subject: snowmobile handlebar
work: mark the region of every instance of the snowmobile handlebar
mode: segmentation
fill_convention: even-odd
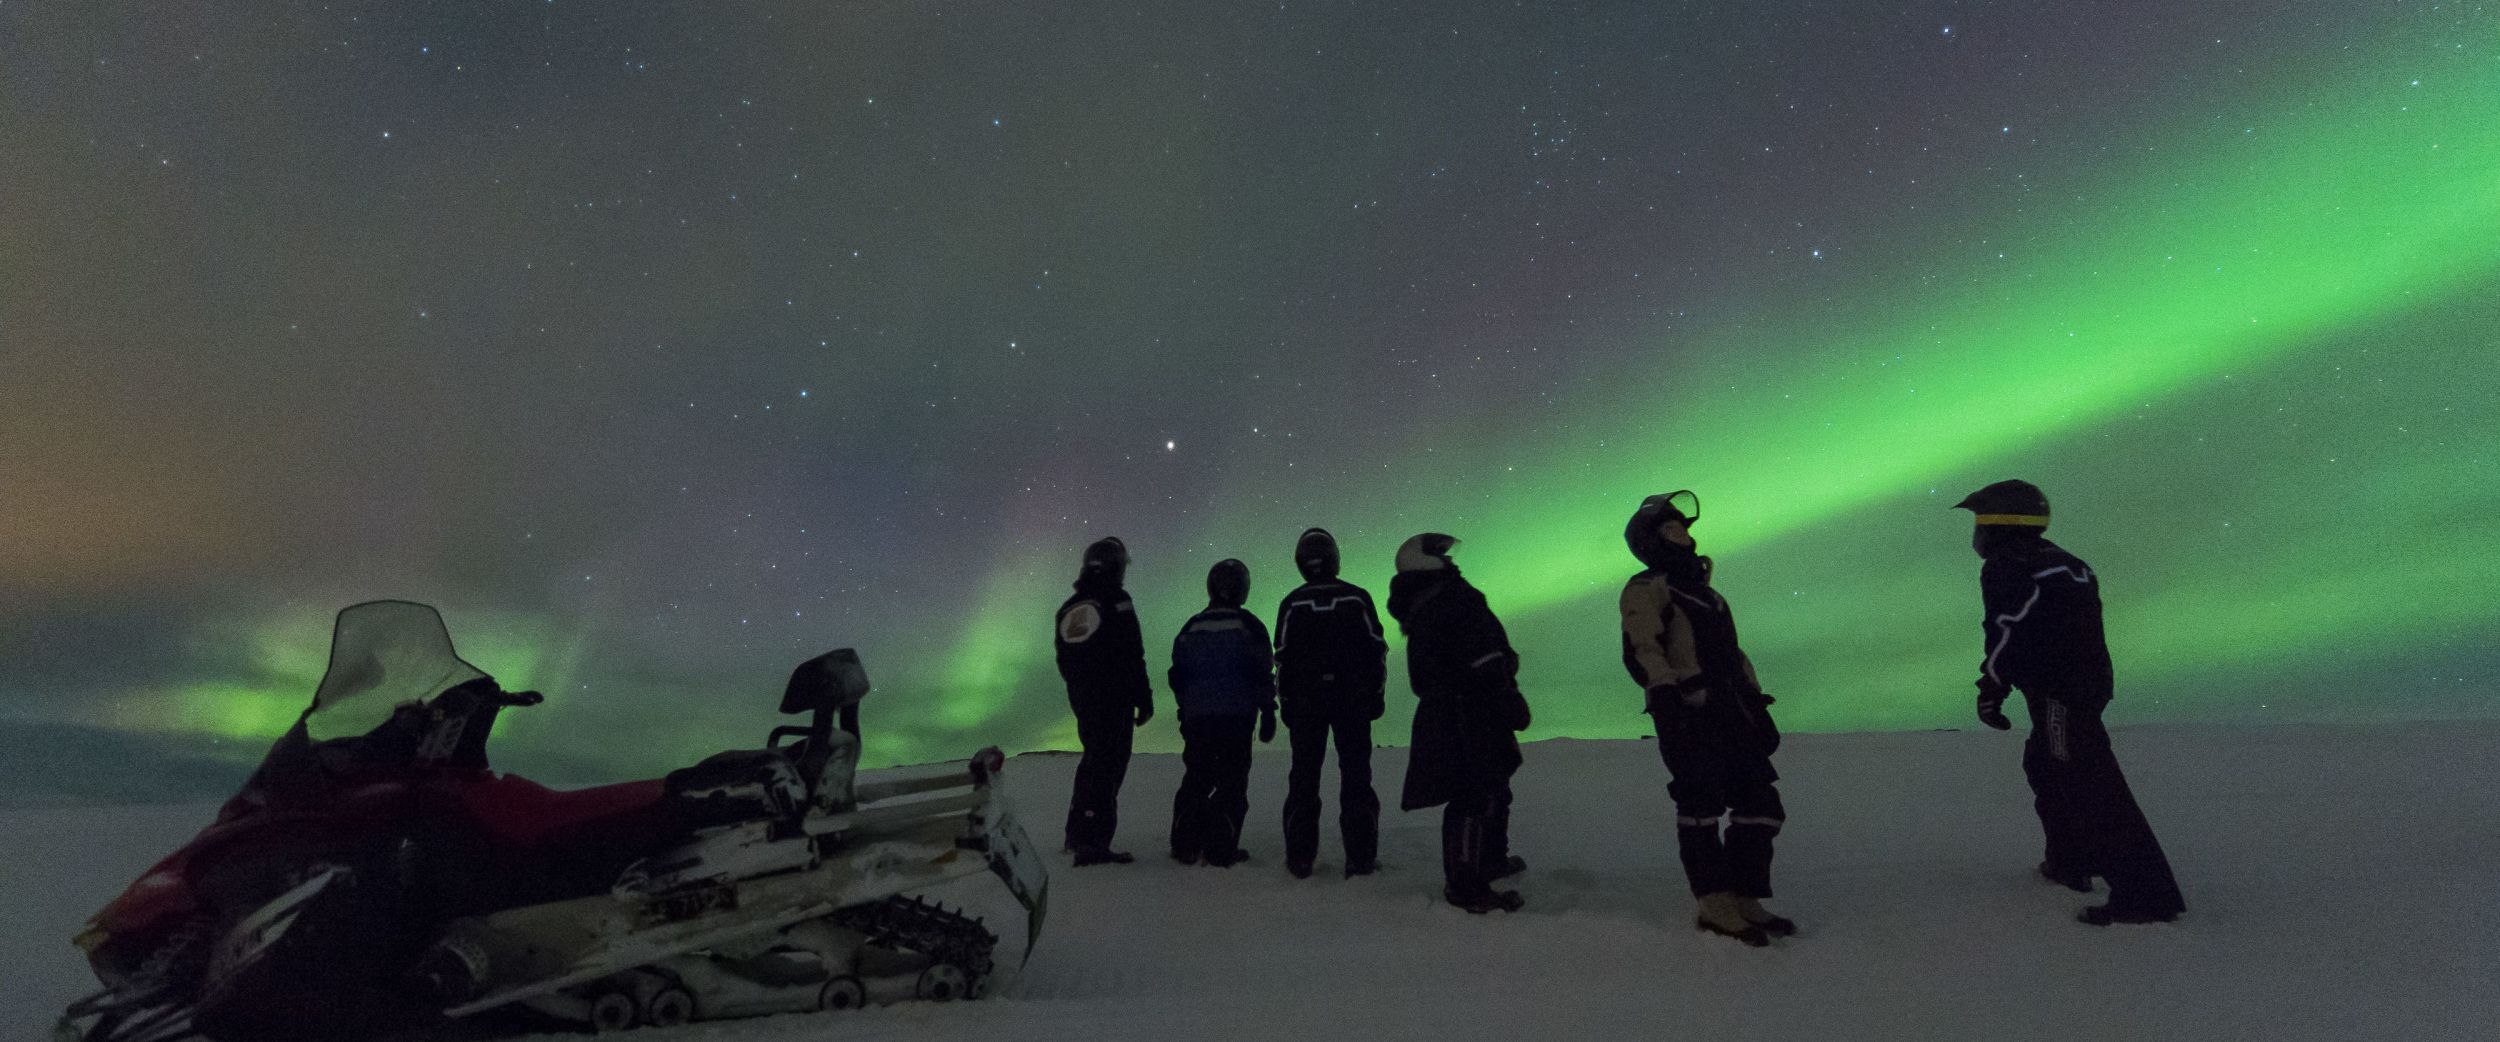
[[[436,696],[432,704],[438,712],[453,715],[466,715],[482,710],[499,710],[503,708],[533,706],[544,702],[544,695],[534,691],[507,692],[502,689],[490,678],[481,678],[455,687]]]

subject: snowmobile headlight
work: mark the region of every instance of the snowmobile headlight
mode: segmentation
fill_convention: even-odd
[[[73,938],[73,944],[86,953],[92,954],[106,943],[111,937],[110,932],[91,922],[88,926]]]

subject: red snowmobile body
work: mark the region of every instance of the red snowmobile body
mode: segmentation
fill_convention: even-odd
[[[313,703],[208,827],[153,867],[95,915],[78,939],[105,990],[69,1007],[55,1037],[93,1042],[158,1042],[186,1038],[361,1038],[441,1017],[445,1002],[429,988],[424,960],[445,924],[460,918],[608,893],[627,867],[710,826],[794,814],[788,792],[762,800],[734,785],[682,784],[684,774],[565,792],[488,769],[483,746],[500,709],[540,702],[536,692],[509,693],[455,655],[433,609],[405,602],[372,602],[340,613],[330,668]],[[388,707],[389,719],[359,734],[316,741],[313,729],[351,700],[369,710]],[[813,726],[782,728],[801,740],[768,753],[779,760],[803,759],[810,741],[826,745],[830,716],[821,712]]]

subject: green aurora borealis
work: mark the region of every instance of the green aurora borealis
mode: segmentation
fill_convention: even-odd
[[[2119,666],[2118,721],[2489,715],[2500,620],[2500,16],[2478,4],[2373,19],[2251,14],[2253,39],[2213,69],[2147,71],[2135,37],[2084,35],[2066,78],[2026,86],[2009,105],[2058,115],[2072,143],[2030,159],[1941,160],[1919,206],[1886,203],[1848,154],[1824,155],[1751,186],[1676,193],[1657,157],[1610,157],[1593,202],[1451,202],[1438,174],[1380,178],[1414,194],[1410,223],[1283,214],[1310,140],[1268,122],[1233,126],[1124,96],[1107,103],[1167,142],[1064,199],[1045,163],[1004,161],[982,170],[997,198],[959,203],[1040,213],[1019,230],[932,217],[922,254],[882,274],[875,345],[831,364],[795,352],[780,389],[848,384],[861,410],[836,425],[752,431],[704,447],[688,428],[739,375],[783,365],[754,343],[808,327],[753,326],[718,302],[720,283],[764,282],[755,312],[803,294],[852,242],[791,220],[724,217],[718,251],[665,247],[658,232],[602,230],[565,248],[645,250],[619,267],[737,257],[754,267],[562,292],[589,331],[491,371],[499,419],[559,399],[546,423],[673,409],[627,436],[536,429],[420,455],[426,509],[382,508],[351,530],[353,551],[292,558],[301,530],[261,536],[260,550],[224,555],[169,550],[132,574],[62,562],[137,558],[54,534],[129,529],[129,548],[172,545],[151,527],[182,518],[88,524],[57,496],[0,511],[0,591],[53,619],[0,639],[0,714],[82,727],[239,739],[272,737],[302,704],[321,668],[329,611],[379,595],[443,605],[463,652],[507,684],[553,695],[545,711],[507,714],[507,761],[558,776],[660,767],[761,736],[786,667],[823,646],[858,645],[879,688],[869,705],[872,763],[957,757],[984,745],[1073,748],[1051,663],[1048,618],[1095,535],[1123,535],[1157,684],[1171,632],[1200,604],[1208,563],[1237,555],[1264,617],[1289,586],[1287,549],[1317,523],[1339,535],[1352,579],[1385,596],[1391,550],[1405,535],[1434,529],[1460,537],[1456,556],[1511,629],[1537,716],[1533,737],[1619,737],[1643,732],[1616,653],[1615,592],[1635,566],[1619,534],[1642,496],[1689,486],[1702,498],[1698,539],[1793,730],[1965,727],[1978,649],[1977,562],[1949,505],[1972,487],[2010,475],[2038,481],[2052,497],[2052,536],[2100,569]],[[0,165],[10,197],[72,199],[32,219],[0,213],[0,341],[35,374],[0,431],[0,477],[74,487],[46,458],[127,460],[81,441],[140,405],[112,405],[91,428],[35,401],[122,402],[116,384],[151,352],[354,354],[312,345],[244,347],[319,288],[238,291],[255,322],[182,342],[65,304],[110,266],[146,264],[84,241],[52,268],[65,229],[108,196],[65,188],[91,159]],[[60,620],[145,603],[167,582],[200,608],[151,632],[189,665],[81,688],[75,699],[12,667],[59,657]],[[465,300],[458,336],[498,351],[548,315],[503,276],[378,294],[374,313]],[[1297,79],[1308,103],[1391,121],[1433,111],[1431,76]],[[1137,251],[1120,271],[998,260],[1128,190],[1138,212],[1102,218],[1100,257]],[[1503,205],[1570,229],[1531,258],[1453,262],[1408,289],[1400,265],[1469,250]],[[240,498],[354,497],[323,450],[234,463]],[[97,137],[69,76],[0,98],[0,127]],[[412,414],[453,399],[422,341],[378,333]],[[1615,220],[1627,198],[1741,223],[1693,240],[1643,238],[1652,224]],[[1082,304],[991,319],[991,283],[1077,282]],[[875,575],[856,582],[816,553],[746,541],[767,523],[848,543]],[[1348,184],[1409,163],[1429,134],[1363,153],[1355,130],[1331,138]],[[577,552],[484,562],[461,542],[577,529]],[[707,477],[788,485],[754,506],[716,488],[717,517],[668,497]],[[372,438],[357,453],[431,427],[406,420],[305,420],[284,436],[318,442],[324,423]],[[1678,138],[1674,107],[1611,103],[1621,139]],[[1044,371],[1012,369],[995,344],[1100,341]],[[542,248],[444,232],[449,268]],[[1917,81],[1920,59],[1884,65],[1900,81],[1966,104],[2006,85]],[[729,32],[771,82],[799,45]],[[882,9],[841,46],[872,52],[917,9]],[[91,468],[91,481],[151,487],[163,462]],[[1224,69],[1222,40],[1175,45],[1170,64]],[[1799,47],[1886,47],[1880,33],[1801,33]],[[425,286],[424,249],[397,249],[377,265]],[[939,73],[903,62],[879,67],[893,96]],[[214,207],[129,187],[133,212]],[[2011,117],[1963,119],[1967,139],[2021,136]],[[1241,283],[1267,260],[1307,255],[1313,271]],[[950,420],[915,419],[954,394],[994,403]],[[517,183],[519,159],[433,160],[428,177],[487,162]],[[1403,740],[1403,669],[1377,735]],[[881,153],[836,137],[821,147],[873,171]],[[1714,117],[1698,139],[1746,139],[1742,114]],[[1276,153],[1287,173],[1243,171],[1227,155]],[[601,390],[558,391],[613,351]],[[835,310],[873,311],[877,299],[847,282]],[[682,603],[720,615],[721,630],[676,621]],[[1145,749],[1177,747],[1167,717],[1141,735]],[[1005,14],[976,30],[982,41],[1023,31]],[[353,320],[325,315],[334,344],[361,336]],[[1391,311],[1361,328],[1303,319]],[[479,229],[507,220],[509,201],[480,204]],[[912,345],[980,339],[990,356]],[[1082,91],[1037,72],[1038,99]],[[321,193],[357,194],[356,176],[326,178]],[[1557,31],[1539,55],[1599,34]]]
[[[1544,734],[1612,738],[1643,729],[1614,657],[1613,595],[1631,570],[1619,533],[1638,490],[1702,489],[1706,521],[1697,531],[1743,621],[1754,656],[1797,727],[1818,730],[1960,725],[1976,644],[1975,565],[1964,548],[1966,515],[1942,508],[2002,471],[2046,481],[2062,517],[2051,534],[2103,565],[2129,691],[2167,703],[2146,715],[2189,719],[2255,707],[2353,713],[2212,674],[2267,666],[2297,685],[2304,662],[2338,672],[2409,646],[2458,649],[2500,634],[2500,554],[2462,537],[2500,509],[2493,395],[2500,381],[2500,137],[2465,128],[2500,125],[2500,65],[2462,49],[2418,85],[2379,72],[2249,103],[2208,123],[2267,128],[2238,137],[2201,128],[2102,175],[2102,189],[1977,238],[2030,243],[2024,259],[1975,258],[1922,278],[1871,279],[1848,299],[1759,301],[1766,318],[1671,347],[1723,362],[1706,376],[1625,380],[1566,405],[1572,436],[1522,445],[1500,431],[1441,429],[1415,433],[1443,456],[1504,463],[1490,482],[1476,463],[1434,468],[1456,492],[1400,506],[1399,515],[1463,537],[1458,557],[1511,623]],[[959,645],[951,714],[964,719],[1008,678],[1048,672],[1048,650],[1019,631],[977,624]],[[2372,390],[2312,418],[2251,406],[2227,389],[2340,351]],[[2368,410],[2422,395],[2440,403],[2427,429],[2368,424]],[[2284,451],[2299,425],[2350,426],[2325,433],[2360,458]],[[1274,529],[1218,528],[1197,541],[1216,548],[1278,543]],[[1050,598],[1034,595],[989,606],[983,619],[1041,615]],[[2253,496],[2224,493],[2244,465],[2269,479]],[[1367,547],[1379,589],[1392,538]],[[1905,575],[1843,561],[1918,561]],[[2405,704],[2402,692],[2372,692],[2363,701]],[[1020,578],[1052,576],[1055,560]]]

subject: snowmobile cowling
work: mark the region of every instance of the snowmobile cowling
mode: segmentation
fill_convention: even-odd
[[[104,988],[70,1005],[54,1029],[59,1042],[172,1042],[194,1038],[375,1038],[462,1016],[492,1018],[523,1009],[599,1031],[899,1001],[978,998],[993,979],[995,936],[977,919],[913,895],[942,882],[992,872],[1025,911],[1028,958],[1046,911],[1047,874],[999,786],[1004,757],[992,747],[959,764],[893,769],[861,781],[858,709],[869,685],[856,653],[844,648],[800,664],[780,705],[807,723],[771,729],[765,748],[729,751],[664,777],[563,792],[488,769],[485,744],[500,710],[539,704],[536,692],[507,692],[455,653],[439,614],[425,605],[383,600],[340,612],[329,667],[310,705],[206,830],[145,872],[75,938]],[[358,714],[378,727],[332,738]]]

